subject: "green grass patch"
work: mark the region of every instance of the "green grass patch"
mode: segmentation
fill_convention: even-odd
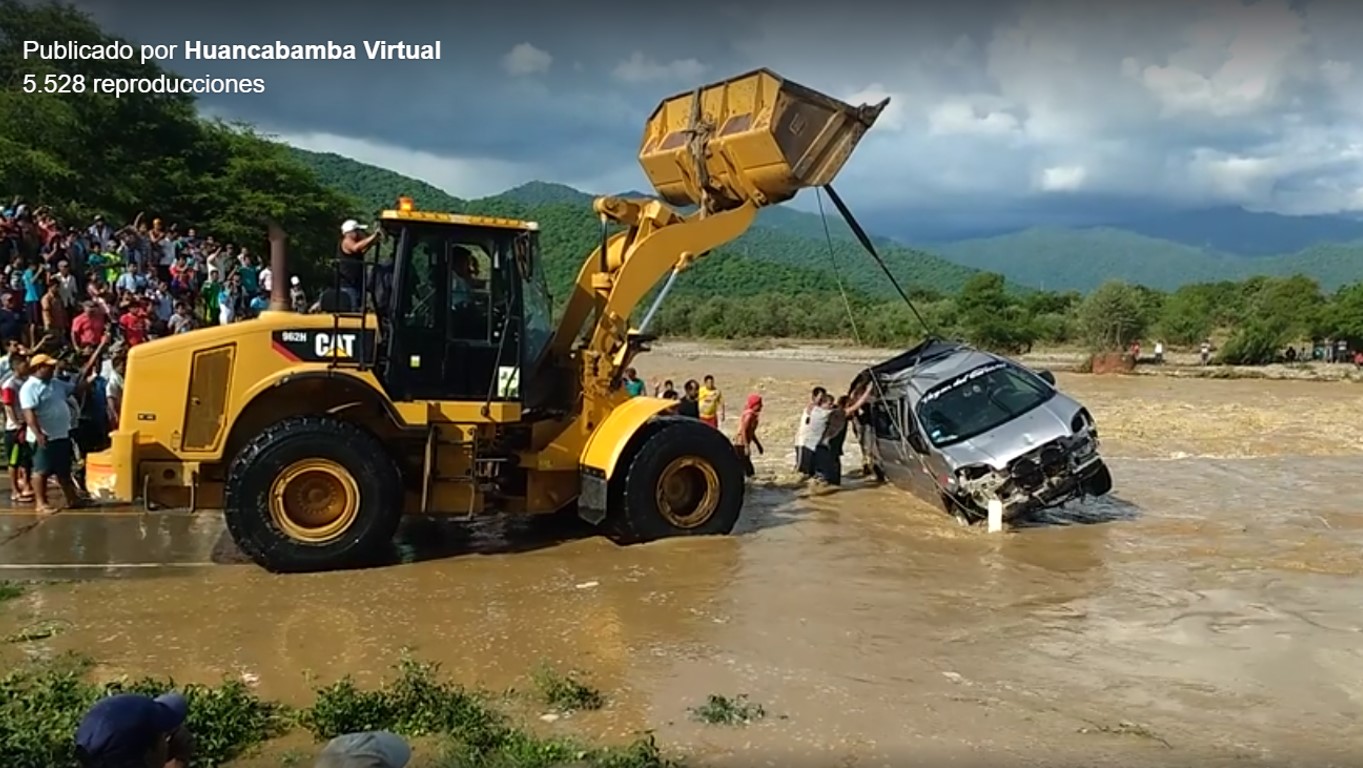
[[[114,693],[135,692],[157,695],[175,689],[184,694],[190,703],[188,726],[196,737],[197,765],[218,766],[287,729],[289,722],[284,708],[261,700],[240,681],[228,681],[219,686],[189,685],[177,686],[172,679],[117,680],[99,684],[89,681],[90,661],[70,655],[51,661],[30,664],[0,676],[0,764],[12,768],[54,768],[76,765],[73,737],[80,718],[97,699]]]
[[[24,594],[24,586],[16,582],[4,580],[0,580],[0,603],[2,603],[17,599]]]
[[[231,679],[217,686],[177,685],[172,680],[142,679],[98,683],[90,681],[91,662],[71,655],[10,671],[0,678],[0,766],[7,768],[71,768],[75,766],[73,737],[81,716],[100,696],[123,692],[158,694],[171,690],[181,691],[190,702],[188,725],[196,738],[196,766],[220,766],[295,728],[303,728],[320,742],[348,732],[385,729],[410,737],[429,737],[439,750],[432,764],[438,768],[549,768],[568,764],[593,768],[681,768],[681,764],[664,756],[650,733],[623,747],[597,747],[566,736],[543,736],[521,726],[496,707],[494,697],[442,679],[438,665],[403,658],[391,679],[375,689],[361,689],[349,677],[317,687],[312,705],[295,710],[258,698],[245,683]],[[561,704],[586,709],[594,702],[604,702],[604,695],[566,675],[555,675],[553,685],[540,691]]]
[[[495,706],[490,696],[441,679],[438,665],[405,659],[398,664],[396,677],[375,690],[361,690],[348,678],[317,688],[315,704],[300,714],[299,722],[320,741],[353,731],[383,729],[411,737],[443,736],[445,745],[437,764],[441,768],[546,768],[571,763],[598,768],[678,768],[680,764],[664,757],[650,734],[624,747],[595,747],[564,736],[541,736],[516,724]],[[583,685],[566,683],[552,688],[561,701],[579,704],[605,700],[601,694]]]
[[[532,673],[532,679],[541,702],[556,711],[564,713],[585,710],[599,710],[605,705],[605,697],[599,690],[581,681],[576,673],[559,671],[544,663]]]
[[[690,710],[694,719],[700,722],[713,725],[727,725],[731,726],[746,725],[765,718],[767,712],[761,705],[748,700],[747,696],[741,694],[732,698],[717,694],[710,694],[705,703]]]

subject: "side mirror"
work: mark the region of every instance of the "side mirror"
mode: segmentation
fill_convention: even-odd
[[[1037,372],[1037,376],[1052,386],[1056,386],[1056,379],[1054,374],[1049,370],[1044,369]]]
[[[919,454],[925,454],[929,453],[929,448],[921,434],[915,431],[908,435],[907,441],[912,448]]]

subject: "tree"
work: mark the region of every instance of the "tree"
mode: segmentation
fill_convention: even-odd
[[[316,275],[333,256],[339,221],[358,207],[355,200],[320,183],[312,171],[289,156],[284,147],[257,136],[248,129],[198,118],[193,97],[180,94],[127,94],[121,97],[87,91],[77,96],[22,92],[19,86],[0,91],[0,178],[7,192],[47,204],[68,221],[86,220],[94,213],[104,213],[114,222],[129,221],[140,212],[186,228],[193,226],[262,253],[266,251],[266,220],[273,217],[290,233],[291,268],[308,276]],[[12,0],[0,0],[0,80],[17,85],[25,74],[58,73],[85,77],[154,78],[167,73],[157,65],[134,60],[24,61],[22,54],[23,41],[71,41],[102,45],[118,40],[105,34],[84,14],[67,5],[30,5]]]
[[[1215,311],[1212,297],[1204,284],[1182,286],[1166,299],[1158,321],[1159,334],[1172,344],[1188,345],[1197,343],[1208,337],[1215,325]]]
[[[1121,350],[1143,335],[1148,323],[1148,307],[1145,298],[1137,287],[1120,281],[1108,281],[1087,297],[1079,309],[1079,320],[1085,340],[1097,351]]]

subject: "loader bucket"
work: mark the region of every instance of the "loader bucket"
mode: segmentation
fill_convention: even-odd
[[[734,208],[750,200],[760,205],[773,205],[791,199],[801,189],[825,185],[834,179],[867,129],[872,125],[889,101],[856,107],[782,78],[770,70],[761,69],[665,99],[648,119],[639,155],[640,164],[659,196],[674,206],[701,206],[703,186],[709,190],[713,211]],[[704,143],[706,183],[696,161],[691,139],[696,134]],[[695,109],[697,94],[701,108]]]

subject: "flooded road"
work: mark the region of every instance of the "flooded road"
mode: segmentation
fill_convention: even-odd
[[[1097,416],[1118,485],[1113,497],[1005,534],[966,529],[896,490],[851,482],[840,492],[817,496],[789,485],[785,467],[796,405],[813,383],[844,386],[853,367],[788,361],[678,360],[652,356],[644,373],[681,379],[713,373],[736,405],[750,389],[767,396],[766,454],[738,536],[621,548],[562,522],[453,528],[414,521],[403,534],[407,564],[364,572],[278,577],[236,564],[216,515],[64,513],[37,526],[26,514],[0,514],[0,578],[60,578],[0,610],[0,636],[40,623],[58,631],[48,640],[0,647],[0,663],[24,653],[78,650],[96,657],[109,673],[158,673],[193,681],[250,673],[264,695],[300,702],[308,695],[308,673],[376,682],[407,646],[462,681],[500,688],[525,685],[527,672],[542,661],[580,669],[610,696],[609,708],[554,725],[615,739],[651,727],[663,745],[717,765],[765,763],[877,765],[919,760],[1167,764],[1172,756],[1211,764],[1343,762],[1363,745],[1363,613],[1357,592],[1363,570],[1363,493],[1351,487],[1363,464],[1341,415],[1357,413],[1363,388],[1347,384],[1059,377]],[[712,693],[749,695],[771,714],[753,727],[729,729],[690,723],[686,711]]]

